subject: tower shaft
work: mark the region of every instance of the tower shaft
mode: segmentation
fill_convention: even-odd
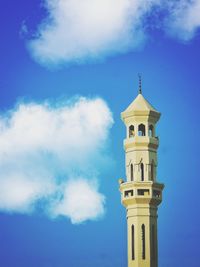
[[[157,234],[156,236],[157,230],[157,208],[146,205],[140,205],[133,208],[127,208],[127,218],[128,252],[128,267],[137,267],[142,266],[147,267],[151,266],[152,267],[157,267]]]

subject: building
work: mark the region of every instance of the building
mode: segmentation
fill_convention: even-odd
[[[126,182],[119,178],[121,197],[121,203],[125,206],[127,214],[128,263],[128,267],[158,267],[158,253],[157,230],[157,209],[162,200],[162,192],[164,185],[157,182],[157,151],[159,144],[159,140],[156,134],[156,124],[160,117],[160,113],[155,109],[151,105],[142,95],[141,84],[140,80],[139,94],[135,99],[121,115],[122,120],[125,124],[127,133],[124,142],[125,155],[126,173]]]

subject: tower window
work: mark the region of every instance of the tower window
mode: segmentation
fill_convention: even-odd
[[[140,165],[141,177],[141,181],[144,181],[144,164],[142,162]]]
[[[143,223],[141,228],[142,232],[142,258],[144,261],[145,257],[145,226]]]
[[[158,190],[153,190],[153,196],[156,198],[160,198],[161,196],[161,192]]]
[[[135,247],[134,244],[135,246],[134,241],[135,237],[134,236],[134,225],[132,225],[132,230],[131,228],[132,232],[132,260],[135,260]]]
[[[151,167],[151,181],[155,180],[154,179],[154,162],[152,160]]]
[[[132,163],[130,167],[131,175],[131,181],[134,181],[134,176],[133,165]]]
[[[137,192],[139,196],[144,196],[147,195],[145,196],[150,195],[150,193],[148,189],[138,189]]]
[[[140,124],[138,127],[138,135],[141,136],[145,136],[145,125],[144,124]]]
[[[132,124],[129,128],[129,138],[133,138],[135,135],[134,127]]]
[[[154,136],[154,127],[155,126],[151,125],[149,127],[149,136],[152,137]]]
[[[124,192],[124,197],[128,197],[133,196],[133,190],[128,190]]]
[[[151,237],[152,243],[152,259],[155,260],[156,256],[155,241],[156,243],[155,236],[155,227],[156,226],[152,225],[152,233]]]

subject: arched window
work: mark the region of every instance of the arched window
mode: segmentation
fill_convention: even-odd
[[[149,136],[152,137],[154,136],[154,127],[155,126],[151,125],[149,127]]]
[[[129,128],[129,138],[131,138],[135,136],[134,126],[132,124]]]
[[[142,259],[145,259],[145,226],[143,223],[141,228],[142,234]]]
[[[134,181],[134,174],[133,165],[132,163],[130,167],[131,175],[131,181]]]
[[[131,228],[132,234],[132,260],[135,260],[135,246],[134,241],[135,237],[134,234],[135,236],[134,229],[134,225],[132,225],[132,230]]]
[[[155,180],[154,179],[154,162],[152,160],[151,167],[151,181]]]
[[[145,136],[145,125],[144,124],[140,124],[138,127],[138,135],[141,136]]]
[[[144,164],[142,162],[140,165],[141,177],[141,181],[144,181]]]
[[[152,233],[151,237],[152,243],[152,259],[155,260],[156,256],[155,241],[156,243],[155,236],[155,227],[156,226],[152,225]]]

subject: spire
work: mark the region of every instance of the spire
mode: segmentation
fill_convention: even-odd
[[[139,94],[142,94],[142,83],[141,74],[139,72],[138,76],[139,80]]]

